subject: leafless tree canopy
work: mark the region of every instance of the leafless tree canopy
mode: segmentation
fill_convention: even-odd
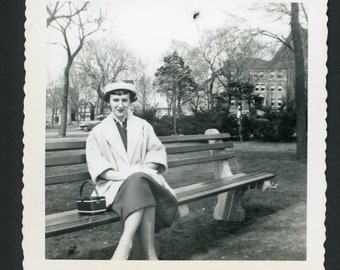
[[[218,29],[215,31],[210,31],[205,34],[200,41],[200,51],[209,67],[211,71],[212,77],[216,78],[225,88],[232,77],[237,80],[241,80],[249,75],[249,71],[255,63],[254,61],[250,61],[251,59],[262,58],[265,46],[258,42],[254,36],[250,32],[242,30],[236,27],[226,27]]]
[[[67,62],[64,71],[64,81],[62,101],[61,112],[61,123],[59,131],[59,137],[66,137],[66,129],[68,108],[69,96],[69,87],[70,83],[69,78],[72,65],[75,58],[83,47],[86,39],[88,37],[99,30],[104,20],[104,18],[101,13],[97,16],[93,17],[89,16],[88,9],[89,5],[88,1],[83,3],[70,1],[60,4],[56,3],[54,7],[48,6],[47,8],[47,12],[49,16],[47,20],[47,25],[60,33],[63,38],[63,43],[58,43],[66,50],[67,58]],[[76,33],[76,36],[72,36],[72,33]]]
[[[264,10],[267,15],[271,17],[276,21],[287,21],[289,24],[292,14],[291,7],[289,3],[271,3],[269,4],[255,4],[252,9],[255,10]],[[252,30],[253,35],[262,35],[270,37],[285,45],[288,49],[294,52],[294,48],[292,44],[287,41],[287,36],[282,35],[281,33],[270,31],[267,29],[263,29],[257,28]],[[300,23],[302,27],[302,31],[307,31],[308,25],[308,14],[306,9],[302,2],[299,5],[303,13],[299,13],[299,17],[301,18]]]
[[[122,42],[111,40],[105,41],[90,40],[84,47],[84,49],[77,62],[77,68],[87,79],[88,84],[97,90],[98,94],[102,97],[103,95],[101,90],[107,83],[115,81],[121,76],[129,70],[131,70],[135,61],[133,55],[125,46]]]
[[[52,4],[47,5],[47,11],[48,15],[47,22],[47,27],[54,21],[65,18],[66,19],[70,19],[75,16],[79,14],[80,12],[85,11],[89,3],[90,2],[85,2],[81,7],[75,10],[73,10],[68,14],[59,14],[65,6],[66,4],[67,6],[67,2],[62,2],[64,3],[58,2],[57,1],[54,5],[50,5]]]

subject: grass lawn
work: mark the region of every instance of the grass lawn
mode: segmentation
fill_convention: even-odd
[[[156,244],[160,259],[169,260],[306,260],[306,163],[295,161],[295,143],[234,142],[235,158],[230,162],[233,172],[263,172],[274,173],[277,177],[273,180],[278,183],[278,188],[263,192],[256,190],[248,191],[244,196],[243,205],[246,210],[246,219],[242,222],[231,222],[217,221],[212,218],[216,197],[209,198],[189,204],[190,214],[177,220],[171,228],[164,229],[156,235]],[[46,239],[46,258],[53,259],[107,259],[111,258],[120,236],[121,231],[120,224],[116,223]],[[46,214],[74,209],[80,183],[51,186],[46,188]],[[199,182],[213,176],[211,164],[201,164],[172,169],[167,173],[166,178],[171,186],[175,188],[192,183]],[[138,259],[138,254],[133,257]]]

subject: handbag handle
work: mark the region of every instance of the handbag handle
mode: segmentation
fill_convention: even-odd
[[[96,185],[92,182],[94,181],[88,180],[86,180],[81,186],[79,192],[79,196],[81,200],[85,199],[83,197],[83,189],[86,184],[90,184],[95,192],[96,192],[97,197],[99,197],[99,194],[97,190]]]

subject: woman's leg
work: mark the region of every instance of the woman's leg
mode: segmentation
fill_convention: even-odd
[[[130,215],[126,218],[122,235],[120,239],[117,247],[112,258],[114,260],[127,260],[129,256],[133,244],[133,240],[137,230],[141,223],[142,219],[144,215],[144,208],[138,210]]]
[[[147,207],[145,208],[144,209],[144,213],[139,227],[137,231],[138,238],[142,249],[145,254],[149,260],[158,260],[157,254],[156,252],[154,240],[155,230],[155,207]]]

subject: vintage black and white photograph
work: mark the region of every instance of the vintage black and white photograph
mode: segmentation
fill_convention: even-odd
[[[326,24],[325,1],[277,2],[184,0],[50,1],[27,2],[26,42],[25,129],[24,184],[24,269],[62,269],[111,269],[115,267],[138,267],[150,260],[168,261],[164,267],[183,267],[189,262],[200,268],[213,261],[215,267],[237,269],[323,269],[325,166],[325,126]],[[129,266],[122,261],[133,261]]]

